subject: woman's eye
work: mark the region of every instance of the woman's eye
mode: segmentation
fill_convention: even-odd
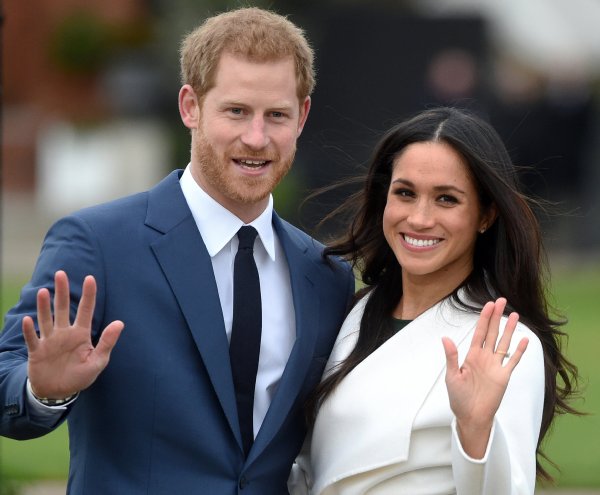
[[[410,197],[414,196],[414,192],[408,189],[401,188],[395,190],[394,193],[396,196],[405,197]]]
[[[446,195],[441,195],[438,199],[440,202],[445,203],[455,204],[458,202],[457,198],[456,198],[453,196],[445,194]]]

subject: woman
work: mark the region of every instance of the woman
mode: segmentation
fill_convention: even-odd
[[[556,413],[573,412],[567,403],[577,371],[560,352],[560,323],[550,318],[545,300],[543,250],[538,224],[526,198],[519,192],[514,168],[498,134],[481,119],[457,109],[443,108],[424,112],[390,130],[376,147],[363,191],[347,202],[358,206],[347,235],[326,250],[326,256],[344,256],[359,270],[365,288],[342,328],[314,401],[312,432],[290,478],[291,494],[444,494],[501,495],[534,493],[536,476],[549,477],[539,463],[540,445]]]

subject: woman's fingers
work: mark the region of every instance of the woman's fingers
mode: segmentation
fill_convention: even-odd
[[[499,356],[501,360],[505,359],[510,357],[509,351],[511,340],[517,325],[519,319],[519,315],[515,312],[514,312],[509,315],[502,336],[495,347],[494,353]]]
[[[496,348],[496,344],[498,337],[500,324],[507,301],[505,298],[499,298],[495,301],[492,314],[488,324],[484,347],[488,349],[493,353]]]
[[[482,348],[485,342],[486,337],[490,319],[494,310],[495,306],[495,302],[489,302],[484,305],[481,311],[471,343],[471,348]]]
[[[493,353],[497,350],[501,352],[507,352],[510,344],[510,341],[518,320],[518,314],[512,313],[507,322],[502,338],[498,341],[501,320],[508,301],[504,298],[499,298],[494,302],[487,302],[482,309],[471,344],[472,348],[486,349]]]
[[[458,361],[458,352],[455,343],[448,337],[442,337],[442,342],[444,349],[446,357],[446,362],[447,374],[455,373],[459,370]]]
[[[512,372],[519,362],[526,349],[528,345],[528,338],[524,337],[519,342],[513,354],[509,358],[507,362],[505,363],[504,367],[508,369],[511,374]]]

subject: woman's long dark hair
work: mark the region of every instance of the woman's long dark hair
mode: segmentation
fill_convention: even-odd
[[[495,204],[497,219],[476,241],[473,270],[467,279],[449,295],[455,305],[478,313],[486,302],[503,295],[508,301],[506,313],[517,311],[521,319],[539,338],[543,347],[545,366],[545,391],[542,423],[537,449],[537,477],[550,480],[552,476],[540,465],[539,458],[544,456],[540,446],[556,414],[577,412],[567,402],[576,389],[577,369],[562,353],[560,343],[564,333],[558,328],[566,322],[551,318],[545,291],[548,271],[539,225],[528,199],[519,190],[516,170],[500,137],[489,124],[472,114],[452,108],[439,108],[425,111],[389,130],[378,143],[371,159],[363,190],[350,197],[336,213],[350,209],[354,212],[351,223],[345,234],[325,249],[324,257],[340,256],[351,262],[365,286],[358,297],[370,293],[361,321],[358,341],[353,351],[318,387],[309,405],[309,416],[313,421],[318,407],[348,373],[392,335],[391,316],[402,295],[401,269],[383,234],[382,221],[395,158],[410,144],[421,142],[445,142],[463,157],[478,192],[482,210]],[[458,297],[459,289],[463,289],[470,304]]]

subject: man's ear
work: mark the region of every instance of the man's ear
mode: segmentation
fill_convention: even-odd
[[[311,100],[310,96],[307,96],[300,106],[299,120],[298,127],[297,136],[299,137],[301,133],[306,122],[311,105]]]
[[[187,128],[191,129],[195,129],[198,127],[200,112],[199,101],[194,91],[190,85],[186,84],[180,89],[178,101],[179,103],[179,110],[182,121]]]

